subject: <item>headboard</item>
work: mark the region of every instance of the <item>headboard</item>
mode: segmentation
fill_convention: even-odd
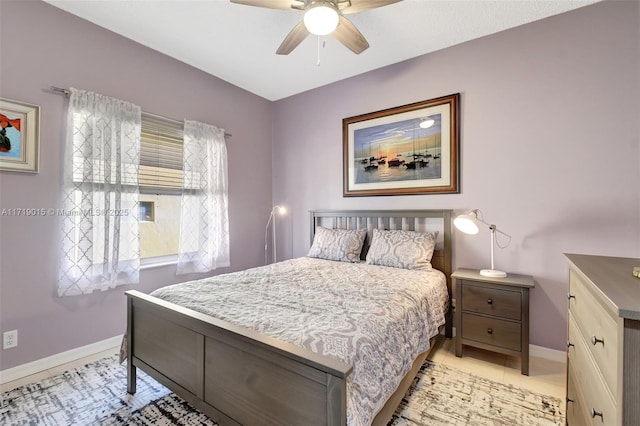
[[[313,242],[316,226],[323,226],[328,228],[351,229],[367,229],[367,235],[361,256],[363,260],[368,250],[374,228],[379,229],[401,229],[421,232],[439,230],[434,254],[431,262],[434,268],[445,273],[450,299],[452,294],[451,276],[452,272],[452,210],[366,210],[362,211],[354,210],[315,210],[311,212],[311,242]]]

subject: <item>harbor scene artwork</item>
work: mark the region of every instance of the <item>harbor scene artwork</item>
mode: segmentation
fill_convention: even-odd
[[[457,103],[458,95],[451,96],[404,106],[343,120],[345,188],[344,196],[361,195],[401,195],[427,193],[457,192]]]
[[[413,119],[356,130],[354,136],[355,165],[356,172],[355,183],[366,183],[392,181],[429,179],[441,178],[441,114],[435,114],[421,119]]]

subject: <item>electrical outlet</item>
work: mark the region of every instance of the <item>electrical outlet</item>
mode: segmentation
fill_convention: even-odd
[[[13,331],[8,331],[3,333],[3,349],[7,349],[15,347],[18,345],[18,331],[16,330],[11,330]]]

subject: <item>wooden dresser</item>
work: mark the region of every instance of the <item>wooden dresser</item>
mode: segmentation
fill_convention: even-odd
[[[632,275],[633,267],[640,266],[640,259],[622,258],[572,254],[566,254],[569,264],[567,375],[567,425],[640,425],[640,280]]]

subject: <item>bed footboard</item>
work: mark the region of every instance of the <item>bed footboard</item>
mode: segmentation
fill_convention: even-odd
[[[126,291],[128,306],[128,393],[136,393],[136,368],[140,368],[155,379],[223,425],[232,424],[265,424],[346,425],[346,381],[352,367],[332,357],[323,356],[156,298],[137,291]]]

